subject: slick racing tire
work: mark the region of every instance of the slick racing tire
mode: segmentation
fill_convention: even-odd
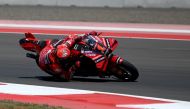
[[[129,62],[125,60],[121,63],[121,64],[117,66],[118,71],[117,72],[116,74],[115,72],[115,76],[120,79],[124,81],[132,81],[130,82],[137,80],[137,79],[139,76],[138,70],[137,69],[134,65]]]

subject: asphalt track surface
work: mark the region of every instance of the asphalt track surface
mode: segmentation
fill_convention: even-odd
[[[109,92],[137,95],[155,97],[172,99],[190,101],[190,63],[190,42],[188,41],[155,40],[135,39],[116,39],[119,41],[119,45],[115,53],[126,59],[131,62],[139,69],[140,75],[139,79],[135,82],[126,82],[118,81],[113,79],[109,79],[89,78],[80,78],[76,77],[73,81],[69,82],[65,82],[57,80],[53,78],[39,69],[33,60],[25,57],[25,51],[18,46],[18,40],[24,36],[23,34],[9,34],[1,33],[0,36],[0,81],[3,82],[38,85],[44,86],[59,87],[90,90]],[[57,38],[57,36],[50,36],[38,35],[41,39],[48,38]]]

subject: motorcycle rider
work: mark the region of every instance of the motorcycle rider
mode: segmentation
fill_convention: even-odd
[[[112,59],[110,60],[116,62],[118,62],[122,61],[119,57],[112,54],[112,50],[110,48],[106,47],[98,41],[100,39],[98,38],[99,34],[97,32],[93,31],[91,32],[86,34],[82,36],[76,35],[70,35],[65,38],[66,39],[56,40],[46,40],[44,41],[36,39],[31,33],[25,33],[25,38],[21,39],[20,41],[20,45],[26,50],[32,51],[37,53],[37,55],[36,56],[32,56],[35,58],[38,65],[42,70],[46,72],[55,76],[60,77],[68,81],[71,79],[72,79],[73,73],[74,73],[76,69],[80,67],[80,61],[78,60],[81,55],[81,52],[77,51],[72,49],[76,42],[83,40],[94,50],[98,51],[108,58]]]

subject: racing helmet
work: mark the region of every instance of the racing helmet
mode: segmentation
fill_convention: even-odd
[[[69,48],[63,45],[59,45],[61,46],[57,46],[56,54],[58,58],[63,59],[67,59],[70,55],[71,54],[69,49],[67,49]]]

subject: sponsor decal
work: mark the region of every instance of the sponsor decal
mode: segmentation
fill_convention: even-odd
[[[98,63],[104,60],[106,58],[103,56],[95,60],[95,63]]]

